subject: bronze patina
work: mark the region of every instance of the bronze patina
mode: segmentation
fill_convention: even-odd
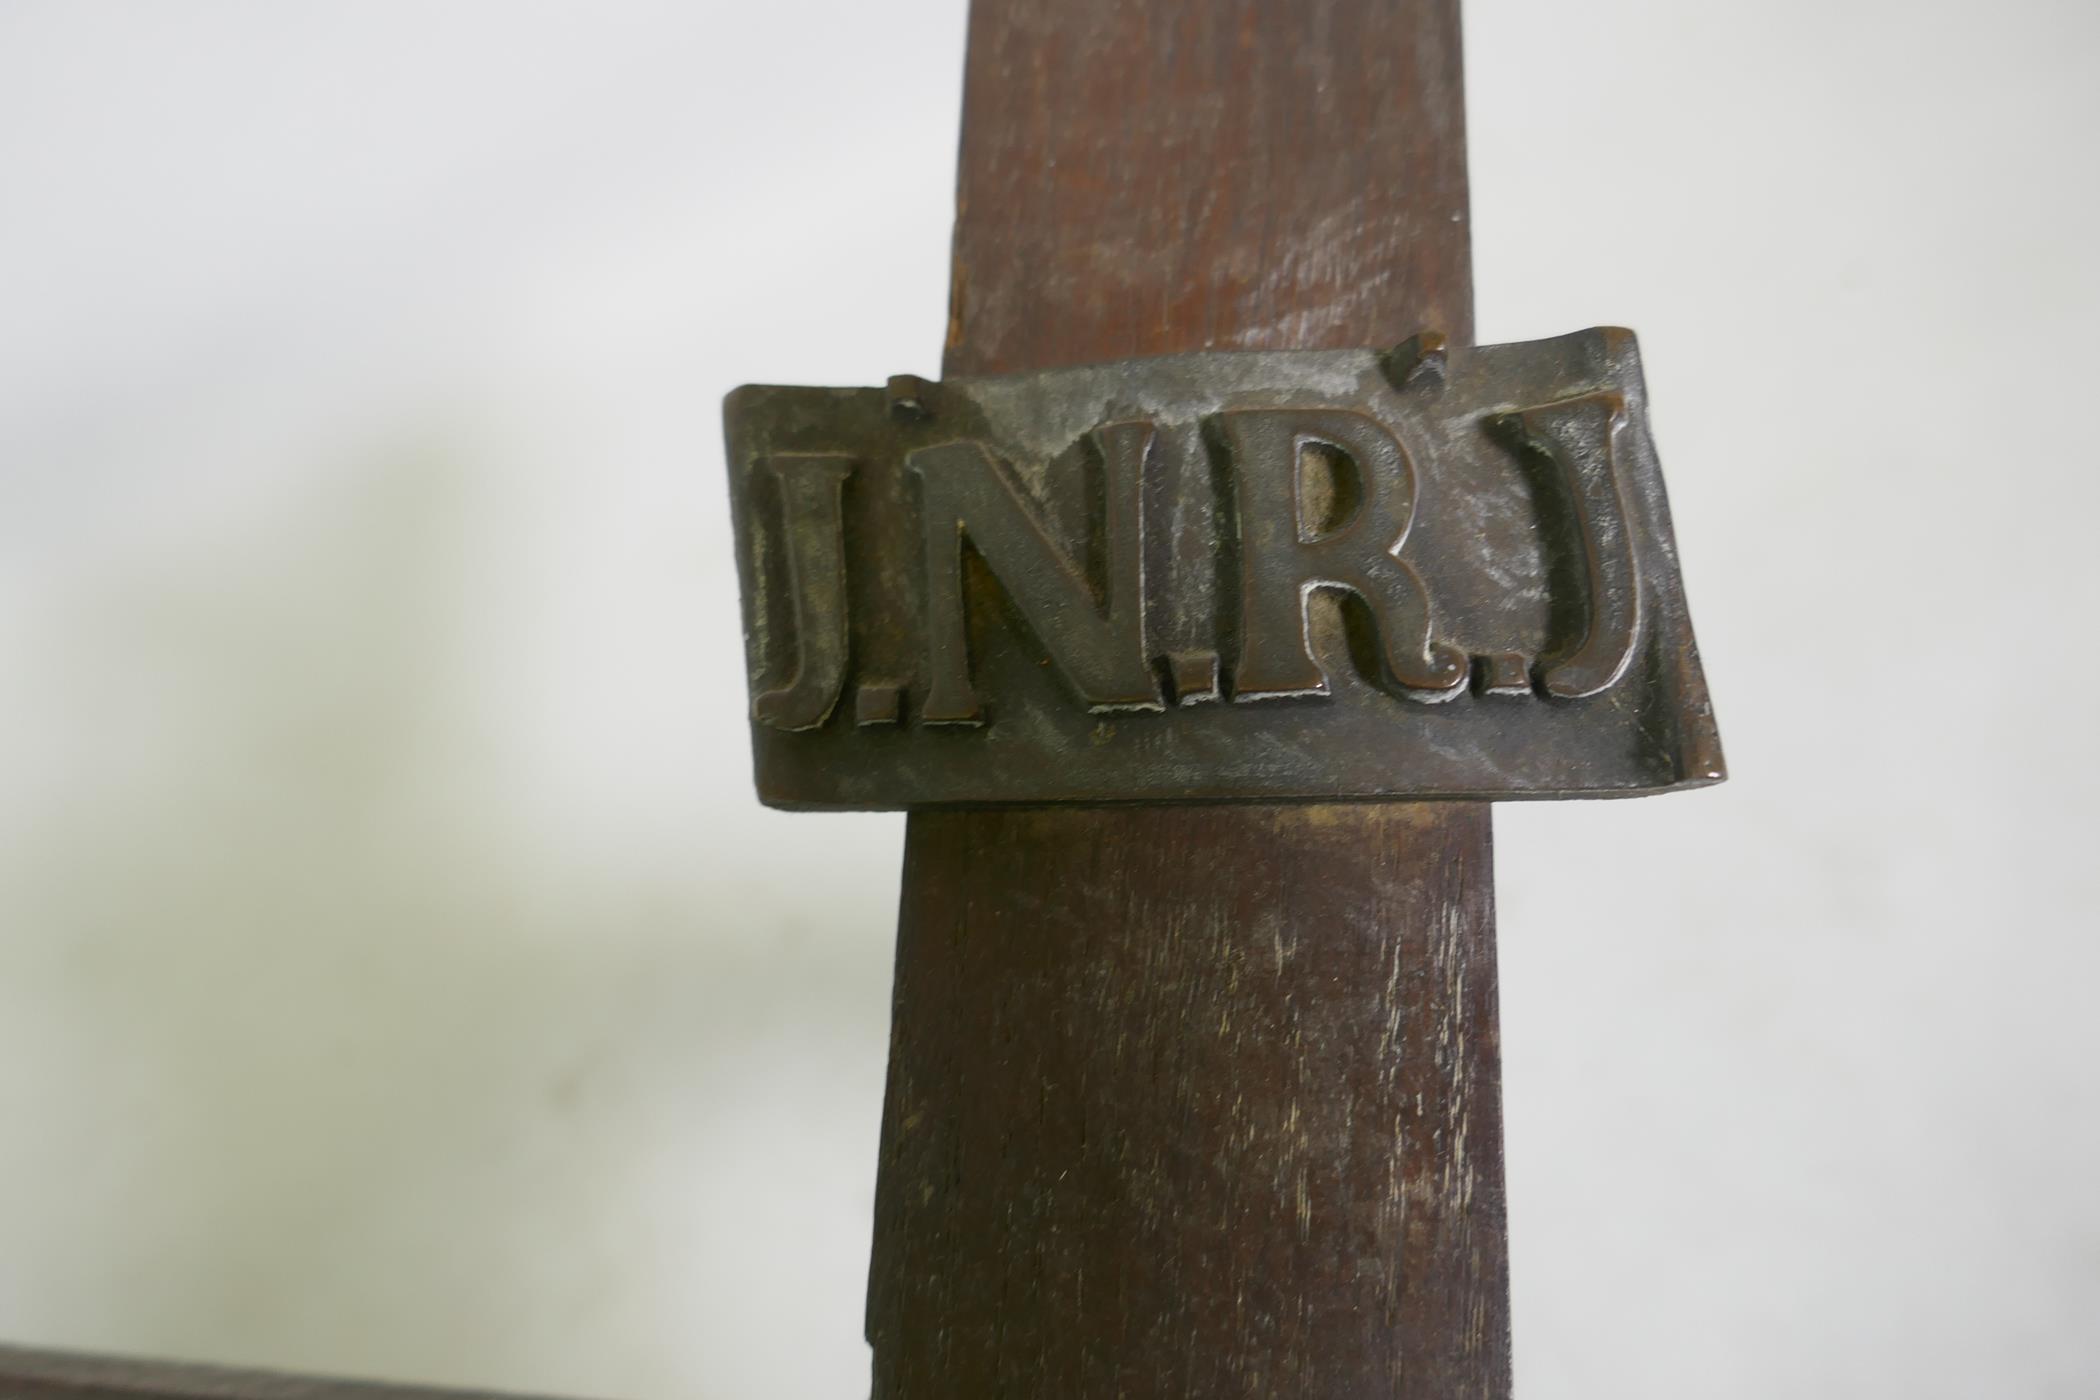
[[[949,804],[1429,797],[1520,798],[1627,795],[1720,781],[1724,764],[1686,610],[1633,335],[1603,328],[1549,340],[1449,352],[1433,333],[1391,350],[1199,353],[858,391],[750,386],[731,394],[726,410],[760,795],[780,807],[894,808]]]

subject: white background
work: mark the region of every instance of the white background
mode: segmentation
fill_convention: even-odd
[[[618,1397],[853,1400],[867,1385],[860,1328],[901,820],[768,814],[751,799],[717,403],[740,380],[857,384],[939,367],[963,13],[948,3],[4,3],[0,40],[0,1335],[14,1340]],[[1502,808],[1497,814],[1517,1358],[1526,1397],[2089,1397],[2100,1392],[2100,941],[2095,934],[2096,370],[2100,9],[2087,0],[1476,1],[1467,20],[1480,335],[1502,341],[1615,322],[1641,331],[1696,619],[1735,777],[1725,789],[1657,801]]]

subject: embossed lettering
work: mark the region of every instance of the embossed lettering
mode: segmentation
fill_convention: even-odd
[[[1606,327],[1528,344],[1455,348],[1430,329],[1387,349],[1206,352],[850,389],[744,386],[725,401],[756,766],[766,799],[785,805],[889,808],[1009,802],[1507,798],[1633,793],[1717,781],[1724,767],[1683,597],[1632,335]]]
[[[791,732],[816,728],[828,719],[842,691],[846,671],[848,631],[842,509],[843,486],[853,469],[853,458],[837,454],[780,454],[763,459],[756,468],[775,477],[781,505],[781,520],[795,659],[792,673],[784,683],[757,695],[752,710],[758,722]]]
[[[920,719],[932,724],[981,723],[984,709],[971,683],[962,574],[962,547],[966,540],[995,577],[1045,650],[1091,711],[1163,708],[1145,650],[1142,528],[1143,467],[1155,435],[1150,423],[1123,422],[1100,426],[1091,435],[1103,476],[1102,556],[1105,597],[1098,597],[1088,580],[1046,533],[1040,515],[1005,469],[978,442],[960,441],[913,451],[905,463],[919,479],[924,558],[929,681]]]
[[[1312,652],[1306,615],[1311,593],[1320,588],[1343,589],[1361,599],[1374,617],[1385,677],[1417,698],[1441,700],[1459,694],[1467,677],[1467,659],[1458,648],[1431,640],[1429,603],[1419,575],[1397,557],[1412,523],[1415,490],[1412,467],[1396,439],[1370,417],[1350,410],[1281,408],[1227,411],[1216,420],[1232,457],[1238,522],[1242,631],[1233,687],[1235,700],[1329,693],[1328,679]],[[1338,520],[1322,521],[1304,485],[1309,454],[1319,453],[1334,470]]]
[[[1616,683],[1625,673],[1635,653],[1642,623],[1640,566],[1631,541],[1627,509],[1615,463],[1615,444],[1626,415],[1624,398],[1616,392],[1603,392],[1492,416],[1488,426],[1514,449],[1539,454],[1557,466],[1571,506],[1583,557],[1585,629],[1579,644],[1541,667],[1540,682],[1547,694],[1564,699],[1595,695]]]

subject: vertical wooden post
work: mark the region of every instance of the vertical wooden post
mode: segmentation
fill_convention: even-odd
[[[1456,802],[1049,808],[919,812],[909,819],[868,1321],[876,1400],[1175,1400],[1507,1397],[1509,1349],[1489,807]],[[947,373],[999,372],[1208,348],[1323,348],[1388,344],[1430,326],[1465,344],[1473,333],[1457,0],[976,0],[971,19]]]

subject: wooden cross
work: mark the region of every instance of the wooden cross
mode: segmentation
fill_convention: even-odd
[[[900,376],[880,391],[741,390],[729,407],[761,792],[782,805],[910,807],[867,1320],[876,1400],[1507,1397],[1511,1379],[1489,798],[1649,791],[1719,780],[1722,764],[1682,602],[1630,336],[1611,331],[1474,351],[1458,0],[976,0],[971,16],[949,334],[941,383]],[[0,1396],[411,1396],[431,1393],[0,1353]]]

